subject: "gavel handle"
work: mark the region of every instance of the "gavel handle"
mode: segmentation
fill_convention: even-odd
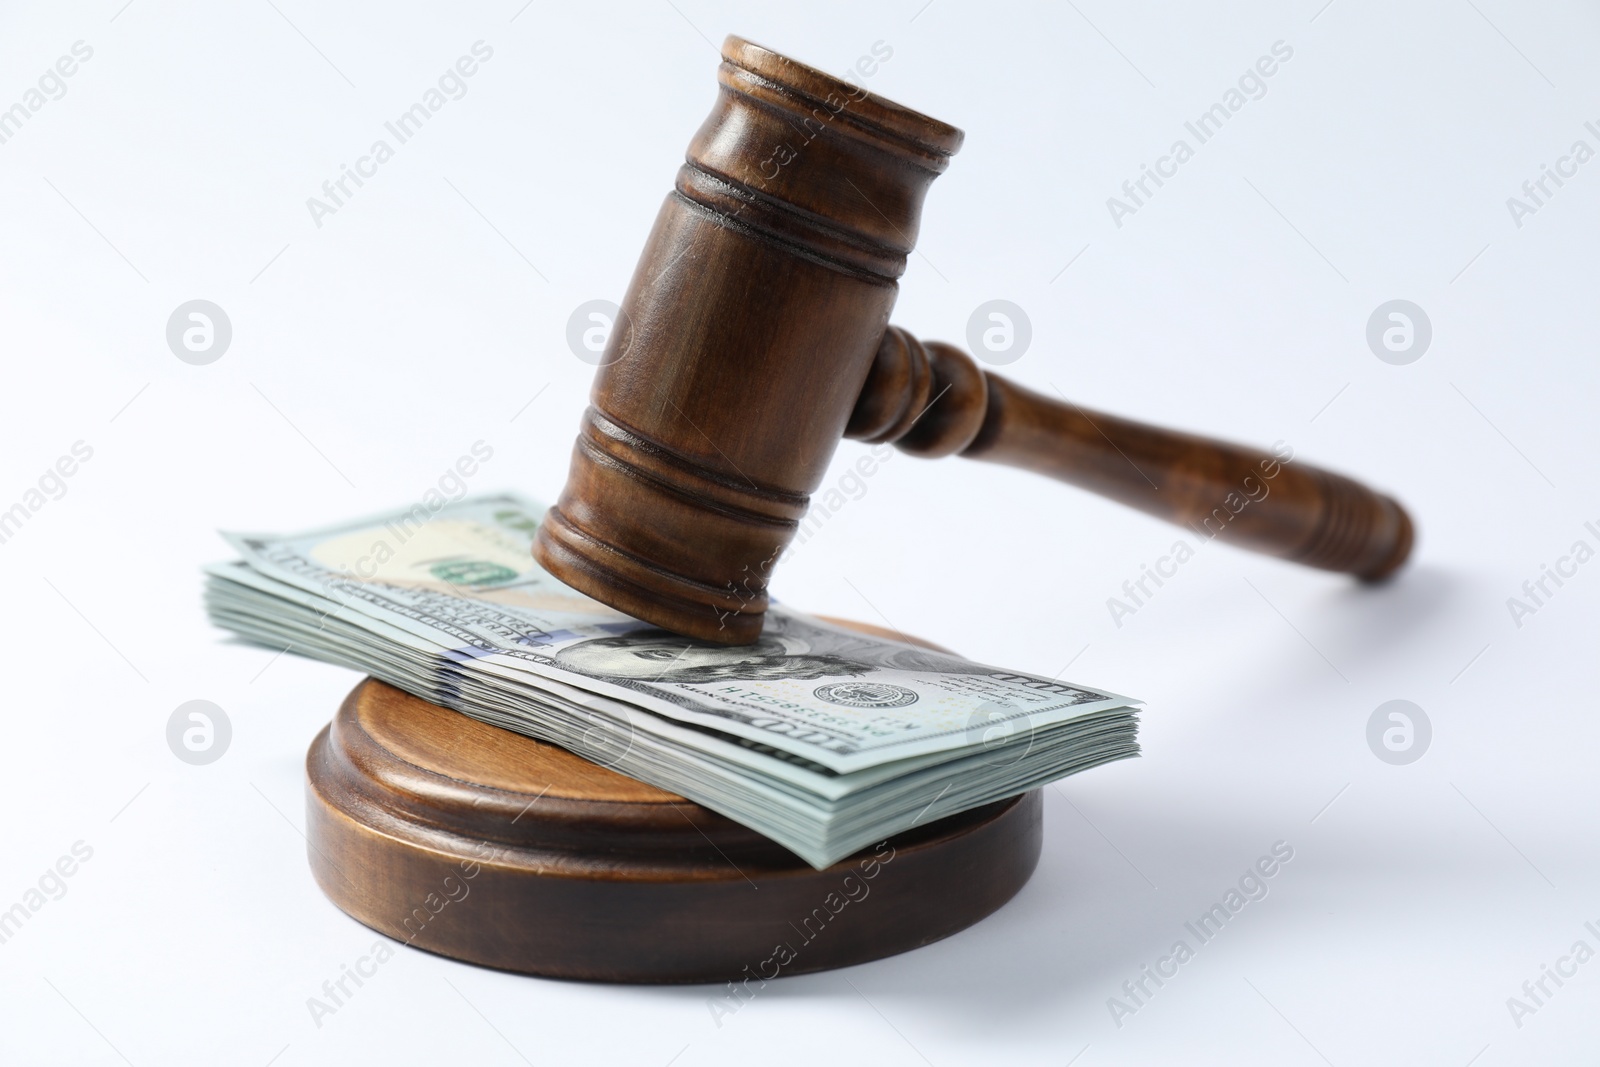
[[[1398,502],[1347,477],[1302,463],[1287,444],[1263,451],[1083,409],[1071,401],[1047,397],[982,370],[966,352],[941,342],[923,343],[893,325],[887,331],[846,430],[847,438],[892,443],[910,454],[929,457],[957,454],[1031,470],[1088,490],[1188,528],[1199,540],[1214,538],[1297,562],[1374,581],[1388,577],[1406,561],[1413,543],[1413,525]]]

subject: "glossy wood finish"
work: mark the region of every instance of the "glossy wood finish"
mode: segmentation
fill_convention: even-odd
[[[917,828],[819,872],[769,840],[688,800],[599,767],[561,749],[468,718],[369,679],[359,684],[307,753],[307,851],[316,882],[338,907],[389,938],[453,958],[521,973],[610,982],[734,982],[750,993],[770,978],[855,964],[912,949],[955,933],[995,911],[1027,883],[1042,845],[1042,803],[1037,791]]]
[[[899,278],[917,234],[923,197],[962,141],[960,131],[733,36],[724,44],[717,102],[692,144],[639,262],[581,425],[565,490],[536,535],[535,556],[561,580],[625,612],[683,634],[728,645],[752,642],[761,631],[771,570],[795,533],[841,436],[887,441],[920,456],[961,454],[1036,470],[1236,544],[1372,580],[1392,573],[1410,553],[1413,527],[1399,504],[1355,482],[1280,456],[1085,411],[991,376],[947,344],[924,345],[887,324]]]
[[[968,354],[948,344],[920,342],[898,327],[889,328],[845,435],[872,442],[891,442],[915,456],[934,457],[957,454],[1028,469],[1089,490],[1188,528],[1201,540],[1217,539],[1312,566],[1378,581],[1392,574],[1407,559],[1414,539],[1411,521],[1399,503],[1346,477],[1300,462],[1286,443],[1267,452],[1083,409],[1065,398],[1047,397],[982,370]]]
[[[541,563],[563,581],[626,612],[686,634],[735,645],[756,639],[767,603],[767,571],[793,535],[835,449],[881,340],[918,227],[923,196],[961,142],[961,131],[732,36],[724,44],[716,105],[696,137],[652,231],[622,306],[627,329],[614,329],[577,442],[566,488],[540,529],[535,551]]]

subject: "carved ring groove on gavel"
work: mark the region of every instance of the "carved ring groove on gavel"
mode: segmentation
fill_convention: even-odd
[[[750,644],[762,631],[769,570],[794,535],[841,437],[887,443],[925,458],[957,454],[1031,469],[1197,530],[1226,530],[1227,541],[1308,565],[1378,581],[1402,566],[1413,543],[1412,523],[1397,502],[1343,476],[1268,453],[1084,410],[989,374],[952,345],[920,342],[887,321],[917,232],[925,191],[962,143],[961,131],[734,36],[723,44],[717,103],[697,134],[649,237],[612,332],[574,450],[567,486],[538,531],[534,551],[539,562],[562,581],[624,612],[682,634],[722,644]]]

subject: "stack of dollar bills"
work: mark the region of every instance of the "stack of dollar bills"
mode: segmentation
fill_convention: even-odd
[[[1135,701],[1103,691],[985,665],[901,641],[866,635],[774,605],[756,644],[729,648],[683,638],[621,614],[561,584],[533,561],[530,544],[545,508],[515,494],[494,494],[424,505],[297,535],[225,535],[244,559],[206,568],[205,604],[214,623],[264,646],[344,665],[473,718],[567,748],[599,764],[694,800],[773,839],[819,869],[904,829],[1026,791],[1087,768],[1138,754]]]

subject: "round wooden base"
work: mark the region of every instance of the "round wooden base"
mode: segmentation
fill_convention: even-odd
[[[529,974],[614,982],[751,982],[864,962],[905,951],[948,936],[982,919],[1013,897],[1033,872],[1041,847],[1041,802],[1037,791],[916,828],[820,872],[768,839],[693,802],[597,766],[557,747],[483,724],[368,678],[354,690],[308,752],[308,842],[313,876],[336,905],[363,923],[406,944],[461,960]]]

